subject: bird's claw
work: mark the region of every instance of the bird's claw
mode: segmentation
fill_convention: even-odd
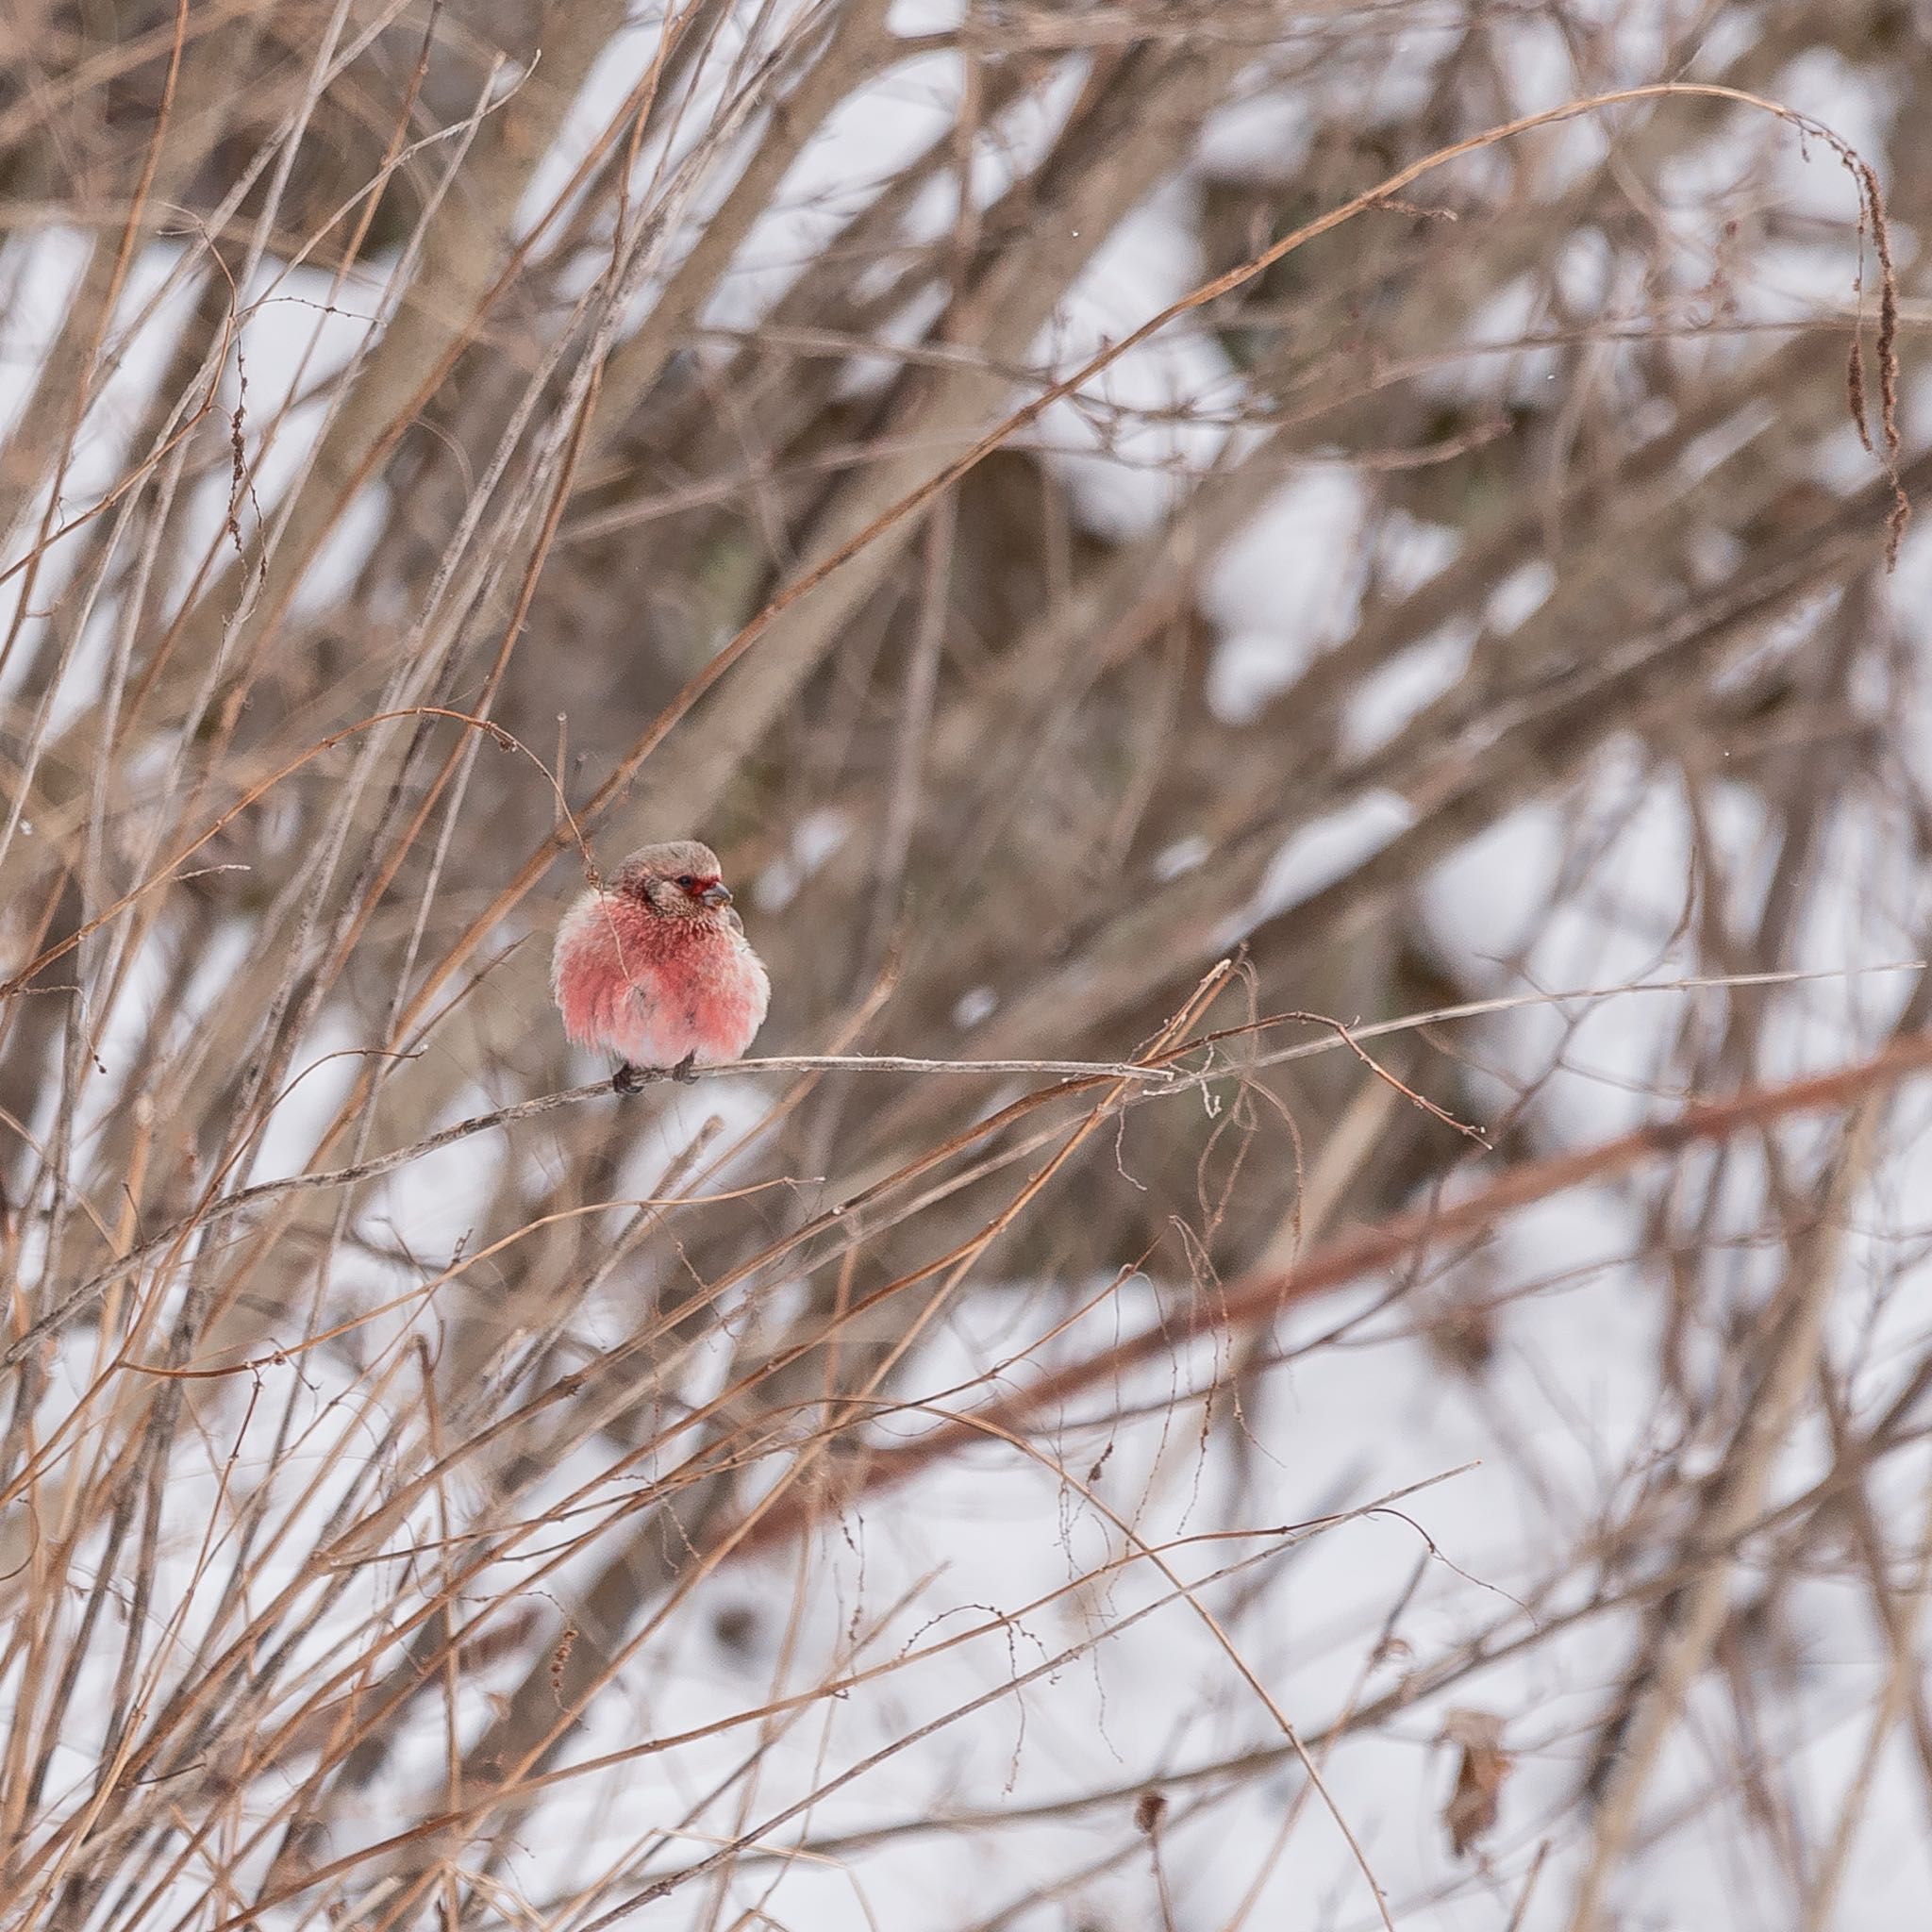
[[[694,1049],[671,1068],[642,1067],[627,1062],[621,1066],[612,1076],[610,1086],[618,1094],[635,1094],[650,1084],[668,1078],[680,1084],[694,1084],[696,1079],[694,1069],[695,1053]]]

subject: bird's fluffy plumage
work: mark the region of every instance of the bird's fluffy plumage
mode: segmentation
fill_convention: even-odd
[[[552,989],[570,1039],[582,1047],[608,1049],[636,1068],[671,1069],[682,1063],[719,1064],[741,1058],[764,1020],[771,989],[766,970],[748,942],[722,882],[717,857],[701,843],[680,841],[642,848],[625,859],[606,890],[582,893],[560,923],[552,959]]]

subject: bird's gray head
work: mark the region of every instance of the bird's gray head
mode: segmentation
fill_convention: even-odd
[[[625,858],[612,880],[611,890],[667,918],[710,917],[732,904],[732,894],[723,883],[719,859],[708,847],[695,841],[675,841],[640,848]]]

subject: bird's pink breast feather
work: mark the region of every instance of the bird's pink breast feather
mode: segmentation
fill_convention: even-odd
[[[724,921],[665,919],[618,896],[586,892],[572,908],[559,927],[552,965],[552,988],[570,1038],[578,1045],[613,1051],[640,1067],[670,1067],[692,1053],[699,1063],[718,1064],[741,1056],[763,1021],[769,999],[769,976],[740,931]]]

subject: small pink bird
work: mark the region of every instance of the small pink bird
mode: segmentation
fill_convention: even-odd
[[[746,940],[715,854],[699,842],[685,841],[648,845],[626,858],[607,891],[588,891],[575,901],[559,925],[552,960],[552,990],[572,1042],[622,1056],[613,1087],[629,1093],[662,1073],[688,1081],[692,1067],[733,1061],[744,1053],[765,1017],[770,994],[769,974]]]

